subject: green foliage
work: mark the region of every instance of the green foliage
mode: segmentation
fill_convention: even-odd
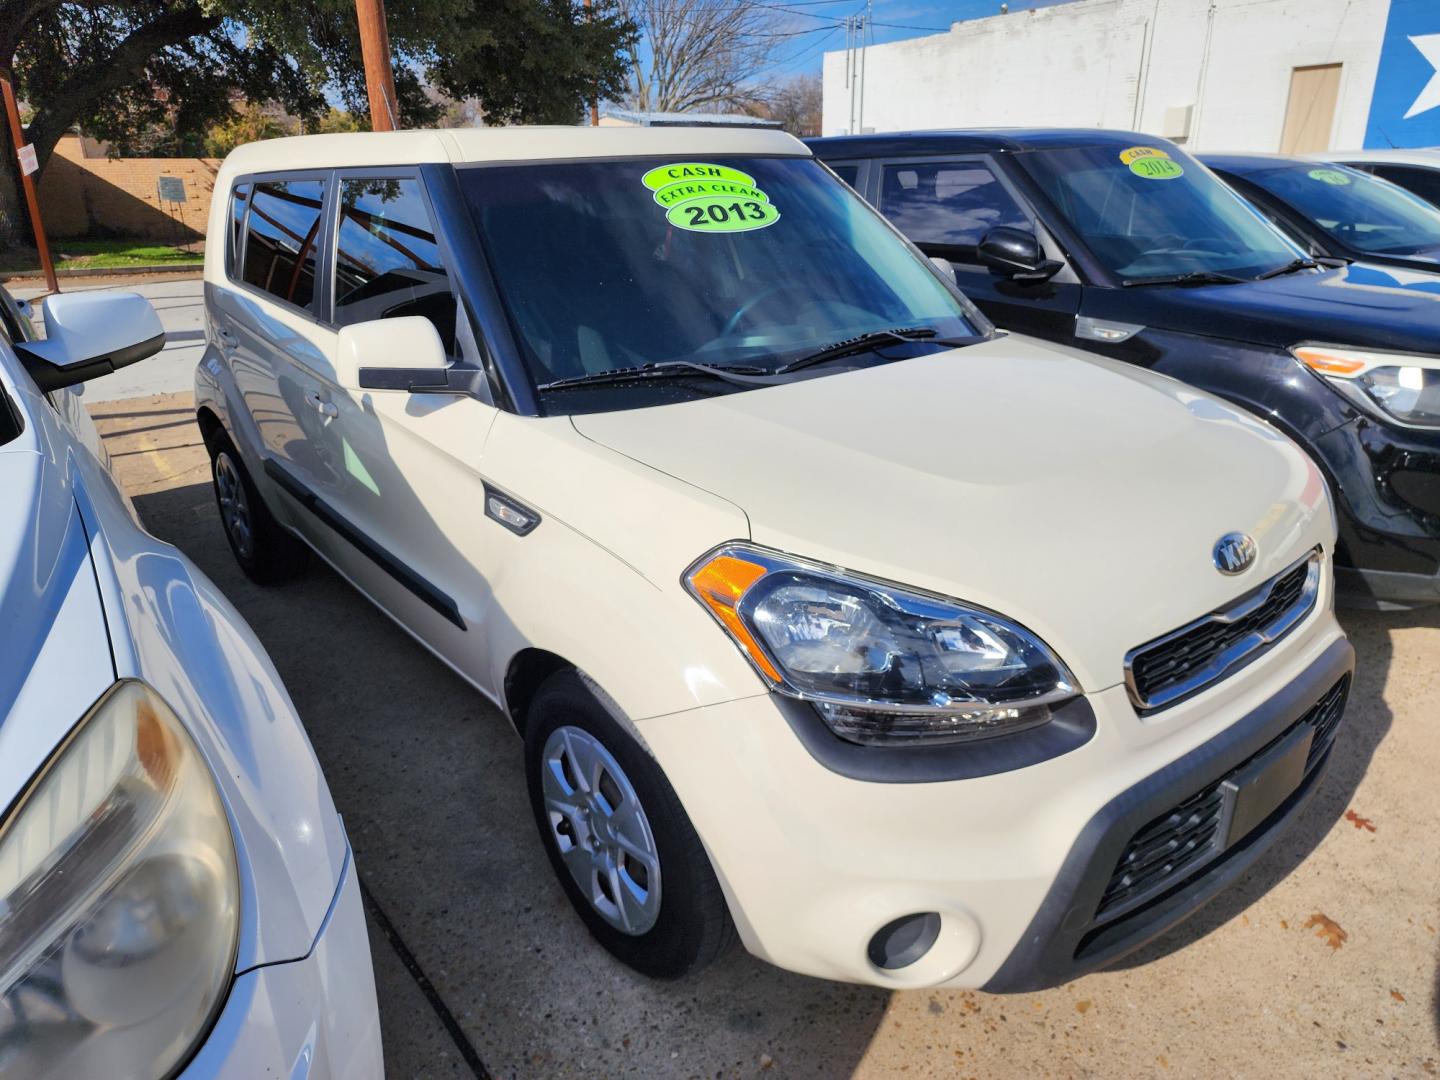
[[[223,157],[238,146],[250,142],[297,134],[299,130],[298,124],[256,103],[246,103],[225,119],[214,125],[205,133],[203,141],[203,154],[210,157]]]

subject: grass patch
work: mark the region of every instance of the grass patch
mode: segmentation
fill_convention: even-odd
[[[204,253],[146,240],[126,240],[62,239],[51,241],[51,251],[57,270],[86,268],[103,269],[117,269],[146,266],[201,265]],[[0,272],[40,272],[38,256],[33,248],[0,252]]]

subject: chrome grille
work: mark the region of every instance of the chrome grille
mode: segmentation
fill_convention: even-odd
[[[1126,685],[1133,703],[1142,713],[1161,709],[1199,691],[1259,657],[1313,610],[1319,590],[1322,555],[1318,549],[1232,604],[1131,651],[1125,658]]]

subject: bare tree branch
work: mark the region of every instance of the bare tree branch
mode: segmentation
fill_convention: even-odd
[[[754,98],[753,84],[770,60],[781,37],[777,32],[775,10],[754,0],[623,0],[623,11],[640,29],[642,39],[630,52],[630,88],[625,105],[645,111],[691,111],[699,109],[743,106]]]

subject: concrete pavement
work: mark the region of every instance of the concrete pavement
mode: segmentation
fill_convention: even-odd
[[[282,588],[259,588],[240,575],[221,534],[189,395],[98,404],[94,408],[119,472],[149,529],[180,547],[231,597],[268,648],[298,705],[349,831],[367,894],[389,1076],[636,1077],[839,1076],[1418,1077],[1440,1075],[1440,866],[1436,838],[1440,815],[1440,610],[1393,614],[1347,613],[1343,620],[1360,654],[1355,688],[1328,774],[1296,822],[1256,867],[1200,915],[1120,967],[1047,992],[1006,997],[954,991],[884,992],[789,975],[737,951],[697,978],[675,983],[648,982],[618,965],[590,941],[551,875],[526,806],[520,747],[504,717],[322,565]]]

